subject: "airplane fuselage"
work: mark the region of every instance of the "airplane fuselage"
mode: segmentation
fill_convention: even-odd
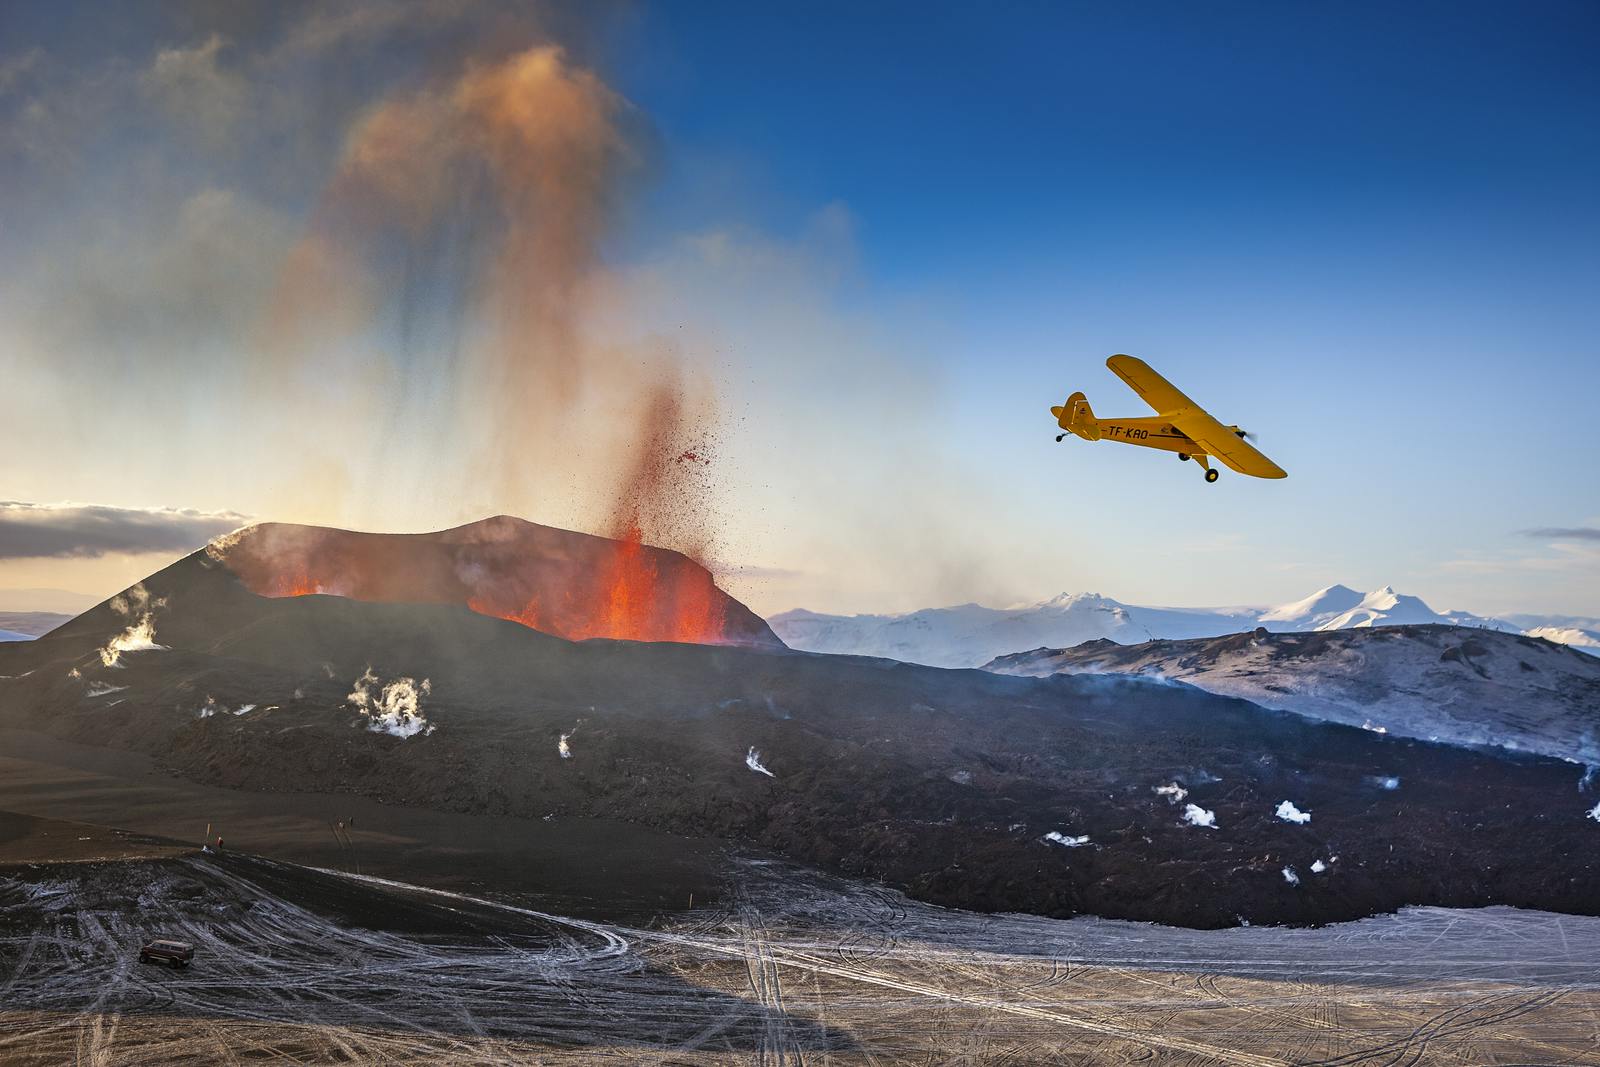
[[[1205,449],[1180,431],[1169,422],[1158,417],[1149,418],[1077,420],[1077,424],[1065,427],[1069,433],[1087,440],[1106,440],[1164,450],[1191,456],[1205,454]],[[1228,426],[1228,430],[1238,433],[1238,427]]]
[[[1122,353],[1109,358],[1106,365],[1158,412],[1154,417],[1122,419],[1098,419],[1083,392],[1074,392],[1064,404],[1049,408],[1062,432],[1055,437],[1058,442],[1070,435],[1091,441],[1108,440],[1176,453],[1181,460],[1194,459],[1205,472],[1205,481],[1216,482],[1218,475],[1209,462],[1214,457],[1236,472],[1260,478],[1284,478],[1287,473],[1245,440],[1247,436],[1237,425],[1224,425],[1142,361]]]

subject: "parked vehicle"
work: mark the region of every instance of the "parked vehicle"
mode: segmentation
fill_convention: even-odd
[[[165,963],[174,968],[184,968],[190,964],[194,955],[194,947],[190,944],[171,940],[157,939],[145,943],[140,950],[139,959],[140,964]]]

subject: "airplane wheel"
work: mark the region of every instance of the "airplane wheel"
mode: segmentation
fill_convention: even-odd
[[[1064,440],[1065,434],[1057,434],[1055,440],[1058,444]]]
[[[1187,454],[1181,452],[1177,454],[1180,461],[1188,461],[1191,457]]]
[[[1216,482],[1219,476],[1219,471],[1215,469],[1208,469],[1205,474],[1205,481],[1209,483]]]

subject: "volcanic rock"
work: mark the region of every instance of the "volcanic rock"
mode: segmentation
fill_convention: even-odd
[[[1108,673],[1149,676],[1183,682],[1211,692],[1244,698],[1268,707],[1405,736],[1469,745],[1495,745],[1600,765],[1600,658],[1536,637],[1470,627],[1401,625],[1298,633],[1270,633],[1264,629],[1207,639],[1151,641],[1128,645],[1100,639],[1063,649],[1042,648],[996,658],[984,668],[999,673],[1031,676]]]
[[[234,569],[262,581],[227,545],[221,555],[196,553],[47,636],[0,648],[0,726],[146,755],[174,775],[259,796],[264,812],[278,793],[351,794],[417,809],[531,820],[622,820],[672,834],[731,841],[860,878],[880,879],[938,904],[1063,916],[1082,913],[1200,926],[1345,920],[1411,904],[1519,906],[1597,914],[1594,799],[1575,790],[1579,770],[1560,760],[1450,747],[1324,722],[1149,679],[1083,676],[1015,677],[748,645],[565,639],[473,610],[456,596],[404,603],[377,571],[357,583],[332,570],[308,574],[350,595],[258,595]],[[1296,825],[1274,815],[1285,799],[1314,818]],[[456,570],[429,563],[424,577],[459,582]],[[1210,818],[1195,822],[1168,786]],[[1302,871],[1300,885],[1287,884],[1282,868]]]
[[[683,554],[643,544],[636,539],[616,540],[553,528],[502,515],[441,532],[410,535],[379,534],[275,523],[251,526],[214,544],[208,551],[255,593],[268,597],[326,594],[372,602],[456,604],[576,641],[596,637],[719,644],[782,645],[764,621],[716,586],[709,571]]]

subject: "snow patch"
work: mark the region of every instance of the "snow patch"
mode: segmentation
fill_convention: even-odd
[[[1281,820],[1298,824],[1303,824],[1311,821],[1311,813],[1300,810],[1291,801],[1283,800],[1275,810],[1276,817]]]
[[[126,686],[119,686],[96,682],[91,684],[88,688],[85,695],[89,698],[101,697],[125,690],[130,687]]]
[[[1587,817],[1597,822],[1600,822],[1600,803],[1597,803],[1594,808],[1587,812]]]
[[[1324,873],[1327,869],[1327,865],[1322,859],[1317,859],[1309,866],[1312,873],[1317,874]]]
[[[255,709],[259,705],[252,703],[248,704],[244,704],[233,710],[232,714],[236,716],[241,716]]]
[[[419,683],[409,677],[399,677],[385,686],[369,665],[346,698],[355,709],[368,719],[367,730],[402,738],[431,734],[437,727],[428,723],[421,709],[421,698],[431,694],[431,682],[425,678]]]
[[[1056,831],[1050,831],[1043,835],[1042,840],[1049,843],[1068,848],[1081,847],[1090,843],[1089,835],[1075,836],[1066,835]]]
[[[1375,724],[1369,719],[1363,721],[1361,728],[1365,730],[1379,734],[1388,734],[1387,728],[1381,725]]]
[[[752,745],[748,750],[745,759],[745,764],[751,770],[775,778],[774,774],[762,763],[761,753]]]
[[[1214,811],[1205,809],[1193,803],[1186,804],[1182,817],[1183,821],[1195,827],[1216,828]]]
[[[1298,886],[1300,883],[1300,879],[1294,868],[1290,866],[1284,866],[1281,872],[1284,879],[1290,886]]]

